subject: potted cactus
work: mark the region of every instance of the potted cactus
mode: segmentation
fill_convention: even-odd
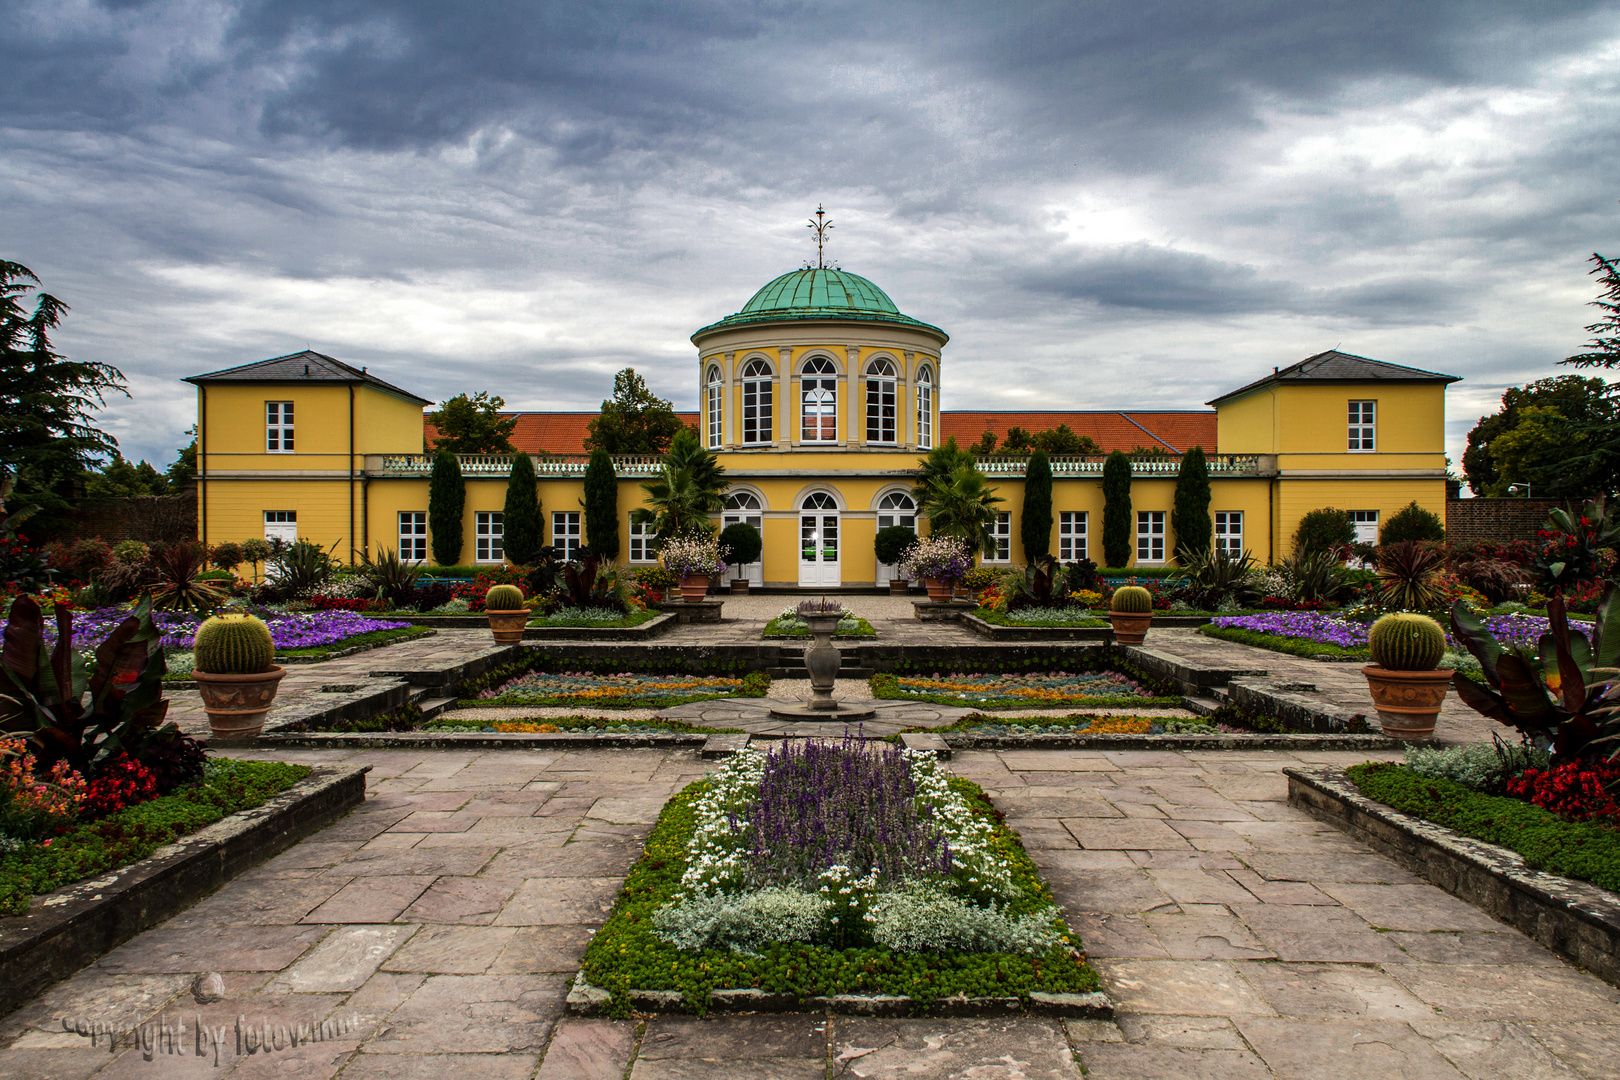
[[[1385,735],[1403,739],[1424,739],[1432,736],[1436,719],[1453,678],[1451,670],[1436,670],[1446,647],[1445,634],[1436,620],[1419,613],[1386,614],[1374,623],[1369,632],[1369,649],[1374,663],[1362,667]]]
[[[1114,637],[1118,644],[1133,645],[1141,644],[1144,640],[1152,621],[1152,595],[1145,587],[1126,585],[1115,590],[1110,601],[1109,619],[1112,625]]]
[[[269,628],[263,621],[249,614],[226,614],[208,618],[197,628],[193,648],[195,668],[192,674],[204,703],[212,735],[217,738],[247,738],[259,734],[285,671],[273,663],[275,647]]]
[[[516,644],[520,642],[531,613],[524,605],[524,598],[521,590],[515,585],[502,584],[491,587],[485,594],[485,612],[496,643],[504,645]]]

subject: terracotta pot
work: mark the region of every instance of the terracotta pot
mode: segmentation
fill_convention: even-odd
[[[889,590],[891,595],[905,595],[909,590],[909,580],[901,578],[892,578],[889,583]]]
[[[749,590],[750,582],[747,578],[741,579],[733,579],[730,583],[730,590],[733,595],[747,595]]]
[[[1436,718],[1442,706],[1455,674],[1449,670],[1399,671],[1371,664],[1362,667],[1384,734],[1401,739],[1424,739],[1432,737]]]
[[[1123,645],[1137,645],[1142,644],[1150,627],[1152,619],[1152,612],[1140,613],[1109,611],[1108,616],[1113,628],[1113,633],[1116,643]]]
[[[704,600],[711,582],[711,577],[704,575],[686,575],[681,578],[680,586],[681,600],[686,603],[697,603]]]
[[[532,614],[527,608],[514,610],[485,610],[489,625],[496,643],[504,645],[518,644],[522,639],[524,630]]]
[[[932,578],[927,578],[925,582],[929,599],[934,602],[946,602],[952,599],[953,589],[953,583]]]
[[[212,735],[219,738],[246,738],[258,735],[286,671],[278,665],[266,672],[247,674],[215,674],[199,671],[192,672],[207,714]]]

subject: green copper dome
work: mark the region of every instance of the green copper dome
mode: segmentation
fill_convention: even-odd
[[[861,276],[835,269],[813,268],[783,274],[760,289],[740,311],[693,334],[694,340],[713,331],[746,325],[815,320],[847,320],[885,323],[916,328],[939,336],[942,343],[949,338],[940,329],[900,313],[890,297],[874,283]]]

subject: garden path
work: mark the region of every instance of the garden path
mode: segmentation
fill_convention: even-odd
[[[564,1017],[566,985],[665,798],[706,768],[692,751],[279,751],[276,758],[372,764],[367,802],[352,814],[120,948],[0,1021],[0,1075],[18,1080],[122,1080],[133,1077],[285,1078],[523,1080],[819,1077],[1000,1078],[1153,1078],[1528,1077],[1598,1080],[1620,1056],[1620,992],[1286,804],[1282,767],[1299,762],[1345,764],[1368,755],[1272,752],[1010,752],[961,754],[951,768],[984,784],[1015,825],[1079,929],[1118,1011],[1117,1023],[1039,1019],[855,1019],[809,1015],[648,1019],[645,1024]],[[100,1045],[62,1030],[61,1018],[185,1022],[184,1056]],[[341,1016],[357,1022],[340,1040],[239,1057],[232,1046],[238,1016],[248,1025]],[[226,1032],[221,1060],[194,1054],[196,1015]],[[195,974],[221,972],[225,1000],[199,1005],[187,990]]]

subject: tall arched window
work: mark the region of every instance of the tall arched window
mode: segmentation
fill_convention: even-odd
[[[772,371],[765,361],[756,359],[749,362],[744,368],[742,375],[742,442],[749,444],[773,442]]]
[[[715,366],[709,368],[706,379],[706,412],[708,439],[708,445],[711,449],[721,447],[723,438],[723,388],[721,370]]]
[[[924,366],[918,372],[916,383],[917,425],[917,444],[920,449],[929,449],[932,445],[932,422],[934,385],[931,370]]]
[[[815,357],[806,362],[801,373],[801,441],[806,442],[835,442],[837,438],[836,407],[837,387],[837,370],[832,361],[824,357]]]
[[[895,443],[897,431],[897,397],[895,368],[888,360],[876,359],[868,366],[866,374],[866,442],[871,443]]]

